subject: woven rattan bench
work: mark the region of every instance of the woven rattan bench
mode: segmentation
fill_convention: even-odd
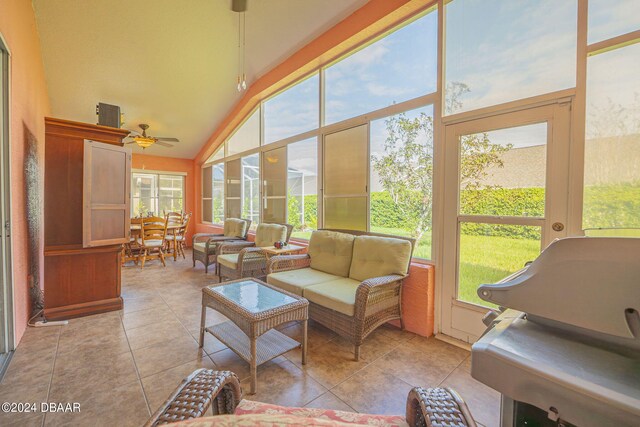
[[[153,415],[144,427],[148,427],[177,422],[203,416],[211,406],[213,415],[233,414],[242,397],[239,380],[236,375],[228,371],[218,371],[202,369],[196,371],[183,381],[167,400]],[[425,388],[416,387],[411,390],[407,398],[406,411],[406,423],[411,427],[477,427],[466,404],[456,392],[448,388]]]

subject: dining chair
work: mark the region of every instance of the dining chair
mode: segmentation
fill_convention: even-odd
[[[163,265],[166,267],[163,248],[168,224],[167,220],[159,217],[149,217],[147,218],[143,218],[141,226],[140,256],[141,260],[141,268],[143,268],[146,260],[156,259],[160,259]]]
[[[167,220],[168,220],[169,224],[181,224],[183,220],[184,214],[181,210],[180,212],[175,211],[173,212],[165,212],[164,215]]]
[[[191,212],[184,215],[182,220],[179,226],[171,231],[165,236],[166,246],[172,250],[173,254],[174,261],[176,261],[178,255],[182,255],[184,260],[185,258],[184,248],[186,239],[186,234],[192,213]],[[168,227],[171,225],[168,221]]]
[[[140,242],[139,239],[140,233],[140,229],[136,230],[129,229],[129,241],[123,245],[121,260],[122,265],[129,261],[133,261],[137,266],[139,259]],[[141,217],[135,217],[130,219],[131,226],[136,226],[141,227],[142,219]]]

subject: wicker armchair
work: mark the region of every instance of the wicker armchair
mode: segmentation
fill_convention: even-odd
[[[204,369],[200,369],[195,371],[181,383],[168,399],[151,417],[145,425],[145,427],[157,426],[200,417],[204,415],[215,400],[212,410],[214,415],[223,414],[232,414],[240,401],[242,394],[239,379],[232,371],[216,371]]]
[[[246,223],[243,234],[239,236],[228,230],[225,223],[226,232],[214,234],[212,233],[198,233],[193,235],[192,240],[192,246],[193,268],[196,264],[196,261],[200,261],[205,267],[205,273],[208,273],[208,266],[215,263],[217,258],[219,246],[221,243],[233,241],[246,241],[252,221],[247,219],[240,219]]]
[[[265,278],[267,272],[268,257],[262,252],[261,247],[271,247],[276,240],[284,240],[288,243],[294,226],[288,224],[268,223],[264,222],[258,226],[256,233],[256,237],[254,242],[229,242],[221,245],[218,253],[219,261],[217,264],[217,271],[220,281],[224,280],[231,280],[247,277]],[[283,236],[280,230],[266,229],[271,225],[276,225],[286,227],[286,236]]]
[[[163,405],[154,413],[144,427],[149,427],[192,419],[203,416],[214,401],[213,410],[213,415],[233,415],[242,398],[242,394],[238,377],[230,371],[219,371],[200,369],[193,373],[182,382]],[[448,388],[431,388],[427,389],[416,387],[409,392],[406,405],[406,422],[411,427],[477,427],[466,404],[456,392]],[[281,407],[284,413],[288,408]],[[260,414],[259,409],[255,414]],[[303,420],[299,424],[305,424]]]
[[[300,269],[307,269],[313,265],[310,254],[301,255],[275,256],[269,260],[267,283],[281,287],[290,292],[299,293],[310,301],[309,314],[310,318],[335,332],[353,343],[355,360],[359,360],[360,354],[360,348],[365,338],[378,327],[391,320],[400,320],[401,327],[404,328],[402,316],[402,283],[409,271],[410,260],[415,243],[415,239],[367,232],[344,230],[323,230],[327,231],[350,234],[357,236],[371,236],[404,240],[409,241],[411,245],[410,252],[405,268],[407,274],[388,274],[361,280],[355,291],[355,301],[353,305],[353,315],[349,315],[323,304],[317,303],[309,292],[314,292],[315,285],[297,290],[288,288],[282,283],[276,282],[270,274]],[[342,279],[334,276],[326,280]],[[345,279],[352,283],[354,279]]]

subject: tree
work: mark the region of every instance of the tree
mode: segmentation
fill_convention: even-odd
[[[386,119],[387,138],[384,147],[384,154],[372,156],[373,167],[378,174],[381,185],[390,195],[396,208],[404,220],[404,228],[411,232],[412,237],[418,240],[431,228],[433,197],[433,117],[422,112],[417,118],[408,118],[405,113]],[[482,185],[482,180],[486,177],[488,168],[492,166],[502,167],[501,154],[512,147],[490,143],[487,133],[462,136],[460,145],[461,155],[461,163],[460,170],[462,189],[479,189]],[[452,108],[459,108],[458,97],[462,94],[469,91],[467,85],[454,86],[453,95],[449,101]]]

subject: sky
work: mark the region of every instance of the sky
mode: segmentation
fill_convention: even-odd
[[[446,5],[445,83],[462,82],[470,88],[461,98],[462,105],[456,112],[467,111],[568,88],[575,87],[577,0],[454,0]],[[433,10],[387,36],[346,57],[325,69],[325,123],[330,124],[433,92],[436,88],[437,10]],[[588,58],[587,136],[589,133],[589,115],[599,114],[593,107],[610,102],[621,105],[632,117],[640,101],[640,43]],[[319,126],[319,77],[317,73],[264,102],[264,118],[265,144],[315,129]],[[589,44],[640,28],[640,0],[589,0]],[[490,132],[492,142],[505,145],[511,143],[515,148],[546,143],[546,125],[540,124]],[[289,167],[317,175],[317,140],[313,139],[288,146]],[[259,114],[255,113],[231,139],[230,154],[258,146]],[[380,152],[386,139],[385,118],[371,123],[371,153]],[[432,106],[423,109],[432,115]]]

